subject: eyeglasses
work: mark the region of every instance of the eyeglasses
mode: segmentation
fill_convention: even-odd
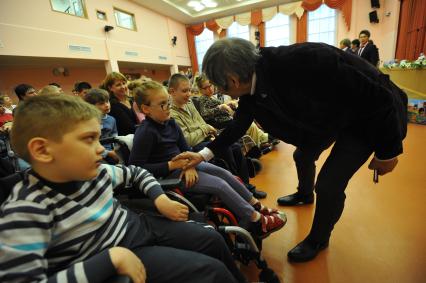
[[[168,101],[157,105],[147,105],[153,107],[158,106],[164,111],[168,110],[170,109],[172,104],[172,100],[170,98]]]

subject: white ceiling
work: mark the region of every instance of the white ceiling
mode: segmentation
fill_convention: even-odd
[[[206,8],[198,12],[186,4],[192,0],[133,0],[133,2],[164,15],[184,24],[190,24],[199,23],[208,20],[250,11],[257,8],[265,8],[287,3],[300,1],[302,0],[225,0],[212,0],[218,3],[217,7],[211,8]]]

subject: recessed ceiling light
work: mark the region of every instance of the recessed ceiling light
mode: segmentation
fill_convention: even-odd
[[[205,5],[207,7],[212,8],[217,7],[218,4],[215,2],[211,0],[201,0],[201,3]]]
[[[187,4],[187,6],[194,7],[198,6],[201,4],[197,1],[189,1]]]
[[[198,12],[204,9],[206,7],[200,3],[196,6],[192,8],[194,9],[194,10]]]

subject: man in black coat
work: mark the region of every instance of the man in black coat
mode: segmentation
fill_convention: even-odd
[[[372,64],[372,65],[377,67],[379,62],[379,54],[378,49],[370,39],[370,32],[367,30],[362,30],[359,35],[360,45],[360,47],[357,54]]]
[[[211,143],[199,153],[183,153],[177,158],[191,158],[191,166],[203,160],[208,160],[220,148],[228,146],[242,136],[254,119],[269,133],[278,138],[297,147],[294,154],[299,182],[297,193],[277,199],[280,205],[313,204],[314,196],[315,162],[321,153],[334,143],[333,148],[319,174],[315,185],[316,199],[316,210],[311,230],[307,237],[287,254],[290,260],[301,262],[313,259],[320,251],[328,246],[330,235],[343,210],[347,183],[359,168],[375,153],[368,167],[382,175],[391,172],[397,164],[397,156],[403,152],[402,141],[406,134],[406,114],[407,96],[389,80],[387,76],[361,58],[325,44],[317,43],[304,43],[287,46],[263,48],[259,51],[248,41],[236,38],[217,40],[204,55],[203,70],[212,83],[219,87],[220,91],[240,100],[234,121]]]

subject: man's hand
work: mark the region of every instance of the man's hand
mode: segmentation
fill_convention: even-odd
[[[125,275],[130,277],[134,283],[145,283],[146,279],[146,273],[144,265],[141,261],[133,252],[126,248],[120,247],[114,247],[109,250],[109,254],[112,262],[116,270],[119,275]]]
[[[182,169],[188,165],[189,161],[188,159],[179,159],[177,160],[172,160],[168,162],[169,171],[172,171],[178,169]]]
[[[154,204],[161,214],[165,216],[171,220],[178,221],[184,221],[188,220],[188,216],[189,210],[187,206],[176,201],[171,200],[164,194],[161,195],[155,199]]]
[[[222,104],[218,106],[223,110],[227,111],[229,113],[227,114],[233,115],[234,112],[231,108],[231,107],[226,104]]]
[[[186,166],[181,169],[186,170],[189,168],[191,168],[197,165],[204,160],[201,154],[192,152],[184,152],[176,156],[171,160],[174,161],[182,159],[186,159],[189,160],[189,161]]]
[[[190,168],[186,170],[182,173],[182,174],[184,178],[186,187],[189,188],[193,186],[198,180],[198,174],[195,168]]]
[[[398,162],[398,158],[396,157],[392,159],[388,160],[380,160],[375,157],[373,157],[368,167],[369,169],[373,170],[377,170],[378,175],[384,175],[392,171],[396,166]]]

